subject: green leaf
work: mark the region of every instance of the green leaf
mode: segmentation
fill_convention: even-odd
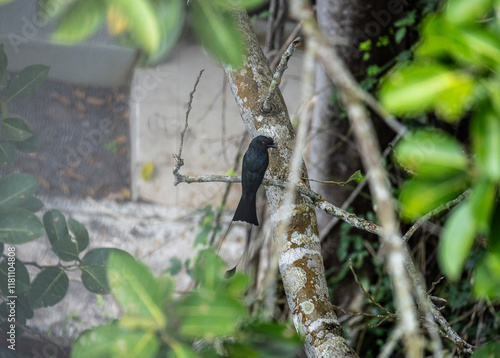
[[[72,241],[68,229],[64,215],[59,210],[50,210],[45,213],[43,217],[43,223],[53,250],[63,261],[74,261],[79,259],[78,255],[79,253],[77,243]]]
[[[196,32],[203,44],[212,55],[221,61],[234,67],[238,68],[242,66],[245,52],[243,37],[229,11],[222,9],[209,1],[194,1],[191,5],[193,20],[193,25]]]
[[[57,267],[47,267],[42,270],[37,276],[32,283],[32,287],[30,291],[29,301],[33,309],[55,305],[63,299],[68,289],[69,283],[69,279],[64,271]]]
[[[476,160],[480,170],[483,174],[492,180],[499,181],[500,179],[500,142],[499,138],[500,134],[500,117],[491,110],[482,108],[474,117],[471,124],[472,136],[472,143],[473,149],[476,155]]]
[[[73,344],[71,354],[72,358],[85,358],[90,357],[97,358],[120,357],[132,357],[151,358],[156,357],[160,344],[156,335],[152,330],[144,331],[132,331],[121,328],[118,324],[114,324],[101,326],[83,332]]]
[[[222,282],[226,282],[224,277],[226,269],[226,265],[222,259],[211,249],[200,250],[194,269],[194,275],[195,279],[199,281],[203,286],[209,288],[214,289]]]
[[[477,224],[469,201],[466,201],[454,210],[446,222],[444,226],[442,235],[438,249],[438,256],[440,265],[443,272],[450,280],[457,280],[460,276],[463,266],[473,244],[476,236]]]
[[[34,153],[38,151],[40,147],[40,141],[37,135],[35,134],[34,134],[27,139],[23,141],[19,141],[13,142],[15,148],[20,151],[26,153]]]
[[[166,323],[166,317],[163,311],[163,304],[164,300],[163,293],[149,269],[143,264],[138,262],[129,255],[124,255],[113,252],[108,259],[107,274],[108,280],[115,299],[116,299],[124,311],[126,316],[133,318],[140,318],[135,323],[142,328],[163,328]]]
[[[500,275],[498,274],[500,271],[500,253],[487,253],[483,259],[479,263],[474,273],[473,282],[473,291],[475,296],[483,299],[487,298],[493,301],[500,299]]]
[[[9,100],[18,99],[22,99],[26,98],[39,88],[39,87],[45,80],[49,72],[50,67],[42,65],[36,64],[38,65],[32,65],[25,68],[18,73],[14,77],[11,81],[9,88]]]
[[[161,30],[153,7],[150,1],[146,0],[108,0],[108,2],[121,16],[125,21],[132,37],[137,45],[143,49],[149,54],[153,54],[160,48],[161,34]]]
[[[421,114],[429,110],[435,110],[437,115],[443,119],[451,122],[458,121],[472,103],[472,91],[474,87],[474,77],[465,71],[451,70],[439,64],[422,64],[418,63],[403,68],[392,75],[384,85],[379,93],[382,104],[389,110],[398,115],[408,114],[413,115]]]
[[[40,210],[44,205],[41,201],[41,200],[33,196],[29,196],[23,203],[19,205],[19,208],[21,208],[29,211],[34,213]]]
[[[405,16],[402,18],[394,22],[394,26],[397,27],[404,27],[411,26],[415,24],[416,16],[416,10],[412,10],[408,12],[407,12]]]
[[[400,199],[402,207],[402,214],[405,219],[409,220],[413,220],[417,219],[444,203],[455,198],[465,190],[469,181],[469,177],[465,174],[460,174],[449,178],[444,178],[440,180],[423,180],[418,178],[410,180],[404,183],[401,190]]]
[[[101,0],[86,0],[74,2],[70,7],[62,16],[62,20],[51,35],[54,40],[62,43],[71,44],[79,42],[87,38],[96,32],[103,22],[106,10],[106,3]]]
[[[181,316],[181,326],[180,330],[181,334],[194,337],[200,337],[204,339],[211,340],[218,336],[225,335],[233,335],[238,326],[247,318],[247,310],[241,301],[237,298],[233,297],[221,290],[216,290],[203,288],[198,292],[192,293],[187,296],[180,302],[180,306],[178,310]]]
[[[496,185],[488,180],[482,180],[474,184],[469,200],[471,207],[471,211],[477,224],[478,230],[484,233],[489,233],[490,222],[493,212],[493,207],[495,203],[496,191]]]
[[[2,141],[1,143],[0,141],[0,163],[3,165],[9,165],[13,163],[15,159],[16,155],[15,149],[15,145],[11,142],[6,141]]]
[[[20,173],[13,173],[0,178],[0,209],[5,209],[14,208],[20,205],[32,195],[38,186],[38,180],[31,175]]]
[[[500,57],[500,41],[498,34],[486,28],[470,28],[468,29],[461,29],[460,33],[465,43],[470,47],[471,51],[481,64],[486,63],[493,66],[498,65],[498,61]]]
[[[68,222],[69,228],[74,237],[77,247],[77,249],[79,253],[83,251],[88,245],[89,241],[89,235],[87,230],[82,224],[77,221],[71,218]]]
[[[44,231],[43,226],[39,219],[32,213],[23,209],[13,209],[2,212],[2,216],[0,218],[0,241],[4,243],[13,244],[22,244],[33,240],[43,235]]]
[[[170,265],[165,271],[165,273],[167,273],[173,276],[177,275],[182,269],[182,262],[179,258],[175,257],[171,257],[173,258],[170,258]]]
[[[199,356],[195,353],[194,353],[192,348],[186,345],[179,343],[175,342],[171,347],[174,352],[175,356],[173,357],[178,358],[196,358]]]
[[[394,153],[395,158],[398,164],[411,171],[423,178],[446,178],[450,176],[458,174],[467,169],[467,159],[459,142],[444,132],[433,130],[422,130],[408,133],[396,147]]]
[[[82,259],[79,267],[82,272],[81,277],[84,287],[91,292],[102,295],[111,293],[106,273],[106,269],[109,256],[111,252],[118,252],[124,255],[129,254],[124,251],[113,248],[97,248],[87,252]]]
[[[31,287],[30,282],[30,277],[28,272],[23,262],[12,256],[7,256],[0,264],[0,288],[3,294],[7,296],[16,296],[28,291]],[[12,291],[9,288],[9,280],[11,280],[13,284],[11,287]],[[10,260],[8,259],[13,258]]]
[[[157,63],[163,59],[165,55],[171,51],[177,42],[182,31],[185,18],[185,3],[181,0],[172,0],[168,1],[160,1],[152,2],[152,6],[154,6],[161,34],[161,40],[159,47],[155,53],[148,57],[146,63],[149,64],[153,64]]]
[[[402,27],[398,29],[395,34],[395,40],[397,44],[400,44],[404,38],[406,34],[407,30],[407,28],[406,27]]]
[[[493,4],[492,0],[477,0],[473,1],[467,0],[455,0],[451,1],[447,1],[445,9],[445,16],[448,21],[454,24],[458,25],[473,24],[483,16],[486,12],[490,10]]]
[[[19,118],[11,117],[12,118],[7,118],[2,121],[2,131],[4,136],[6,140],[17,141],[24,141],[33,135],[33,133],[23,119]]]

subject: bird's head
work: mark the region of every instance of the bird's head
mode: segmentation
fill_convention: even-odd
[[[272,138],[260,135],[259,135],[252,140],[251,145],[255,148],[261,149],[263,150],[267,150],[267,148],[277,148]]]

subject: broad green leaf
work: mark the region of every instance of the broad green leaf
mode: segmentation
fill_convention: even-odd
[[[395,158],[400,165],[408,169],[423,178],[445,178],[458,173],[467,169],[467,159],[459,142],[447,134],[443,132],[431,130],[423,130],[410,133],[404,137],[396,147],[394,153]]]
[[[5,257],[0,264],[0,289],[2,293],[6,296],[16,296],[22,294],[30,289],[30,277],[28,272],[23,262],[13,257],[11,258],[14,260],[9,260],[10,257]],[[9,288],[9,279],[11,282],[11,288]]]
[[[39,219],[32,213],[23,209],[13,209],[2,212],[0,219],[0,241],[4,243],[13,244],[22,244],[33,240],[43,235],[44,231],[43,226]]]
[[[81,276],[82,282],[86,289],[94,293],[103,295],[111,293],[106,273],[106,270],[108,258],[111,252],[118,252],[124,255],[129,255],[124,251],[113,248],[97,248],[87,252],[82,259],[79,267],[82,272]]]
[[[440,266],[444,274],[451,280],[457,280],[460,276],[463,266],[473,244],[476,236],[477,224],[469,201],[466,201],[455,209],[447,220],[444,226],[438,249],[438,255]]]
[[[26,98],[31,95],[34,91],[38,89],[40,85],[44,82],[49,72],[50,67],[43,65],[36,64],[38,65],[32,65],[25,68],[18,73],[14,77],[11,81],[9,88],[9,100],[18,99],[22,99]]]
[[[455,198],[464,191],[469,181],[468,175],[460,174],[455,176],[438,180],[424,180],[417,178],[405,182],[401,189],[400,200],[402,207],[402,214],[405,219],[410,220],[415,220],[444,203]]]
[[[221,282],[225,282],[224,276],[226,269],[226,265],[222,259],[211,249],[206,249],[199,252],[197,261],[194,268],[194,277],[205,287],[211,289],[215,289]]]
[[[461,29],[461,34],[466,44],[470,46],[472,52],[478,57],[478,61],[482,64],[486,63],[493,66],[497,65],[500,57],[500,39],[497,34],[486,28],[475,28],[471,29]]]
[[[484,233],[488,233],[495,202],[497,188],[495,184],[487,180],[483,180],[476,183],[475,184],[469,197],[469,200],[472,214],[477,224],[478,230]]]
[[[121,328],[118,324],[114,323],[113,324],[101,326],[83,332],[74,343],[72,349],[72,358],[85,358],[90,357],[97,358],[120,357],[132,357],[151,358],[156,357],[160,344],[158,339],[154,331],[133,331]]]
[[[198,356],[193,350],[192,348],[183,344],[176,342],[171,346],[171,347],[175,354],[175,358],[197,358]]]
[[[161,34],[161,30],[153,7],[150,1],[146,0],[108,0],[108,3],[113,7],[113,11],[116,11],[125,22],[128,29],[137,46],[139,46],[149,54],[153,54],[160,48]]]
[[[29,211],[34,213],[35,212],[39,211],[44,205],[41,201],[41,200],[33,196],[29,196],[23,203],[19,205],[19,208],[21,208]]]
[[[84,40],[96,32],[104,21],[106,6],[105,2],[101,0],[84,0],[75,2],[72,5],[62,16],[62,20],[58,25],[52,34],[52,38],[56,41],[63,43],[72,44]]]
[[[32,195],[38,186],[38,180],[30,175],[22,173],[13,173],[0,178],[0,209],[5,209],[14,208],[20,205]]]
[[[185,17],[185,2],[181,0],[171,0],[169,1],[162,1],[152,2],[152,6],[154,6],[161,34],[161,41],[156,52],[147,58],[146,63],[149,64],[155,64],[162,60],[174,47],[178,40],[183,28]]]
[[[241,67],[243,63],[244,54],[244,40],[229,11],[220,7],[209,1],[195,1],[191,4],[194,29],[204,45],[211,54],[223,62],[237,68]]]
[[[166,323],[166,317],[163,311],[163,307],[164,297],[156,279],[153,276],[149,269],[143,264],[138,262],[129,255],[124,255],[113,252],[108,259],[107,274],[108,281],[114,296],[124,311],[126,316],[141,318],[138,324],[143,329],[147,324],[151,328],[163,328]]]
[[[0,144],[0,163],[3,165],[9,165],[13,163],[15,159],[16,155],[15,146],[13,142],[5,141],[1,141]]]
[[[33,133],[23,119],[19,118],[11,117],[12,118],[7,118],[2,121],[2,132],[6,140],[17,141],[24,141],[33,135]]]
[[[240,299],[234,297],[220,289],[203,288],[198,292],[192,293],[187,296],[180,303],[178,311],[181,317],[181,334],[189,336],[212,340],[218,336],[225,335],[233,335],[238,326],[247,318],[247,311]]]
[[[69,219],[68,223],[69,227],[70,230],[74,237],[77,247],[77,249],[79,253],[83,251],[88,245],[89,241],[89,235],[87,230],[82,224],[77,221],[73,219]]]
[[[472,136],[472,145],[480,171],[485,175],[492,180],[499,181],[500,179],[500,142],[499,138],[500,134],[500,119],[497,114],[491,110],[482,108],[474,117],[471,124]]]
[[[446,2],[445,11],[445,16],[448,21],[457,25],[474,24],[478,20],[492,7],[493,3],[491,0],[476,0],[472,1],[468,0],[451,0]]]
[[[47,267],[40,271],[32,283],[29,299],[31,306],[34,309],[43,307],[52,306],[56,304],[63,299],[68,289],[69,284],[69,280],[65,272],[61,269],[57,267]]]
[[[429,110],[435,110],[437,115],[443,119],[452,122],[460,119],[471,104],[472,91],[474,86],[474,77],[465,71],[451,70],[442,65],[436,64],[415,64],[404,67],[391,76],[379,92],[382,104],[389,110],[399,115],[409,114],[414,115],[423,113]]]
[[[37,135],[35,134],[34,134],[27,139],[23,141],[19,141],[13,142],[14,147],[18,150],[25,153],[34,153],[38,151],[40,147],[40,141]]]
[[[45,229],[53,250],[63,261],[73,261],[78,260],[79,251],[78,250],[77,243],[72,241],[70,236],[65,217],[59,210],[50,210],[45,213],[43,217],[43,221]]]
[[[476,297],[484,299],[487,298],[493,301],[500,299],[500,253],[487,253],[478,265],[474,273],[473,282],[473,291]]]
[[[6,4],[14,0],[0,0],[0,3],[1,5]]]

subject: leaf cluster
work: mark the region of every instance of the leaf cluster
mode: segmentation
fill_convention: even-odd
[[[421,30],[422,41],[416,49],[414,61],[399,67],[385,82],[379,93],[383,105],[396,114],[403,116],[417,116],[433,111],[439,119],[453,125],[465,116],[470,117],[471,148],[464,147],[458,140],[442,131],[430,128],[414,131],[405,137],[395,149],[395,161],[411,174],[412,178],[404,183],[400,195],[403,217],[413,221],[470,188],[469,197],[454,210],[446,221],[440,241],[438,256],[440,265],[447,277],[453,280],[460,278],[464,264],[477,237],[486,237],[489,246],[486,254],[475,269],[474,292],[479,297],[500,298],[500,232],[498,223],[500,219],[500,205],[498,201],[498,191],[500,187],[500,91],[498,73],[500,54],[500,26],[494,7],[499,5],[498,1],[483,0],[472,2],[464,0],[449,0],[440,13],[424,19]]]
[[[118,39],[123,45],[140,49],[142,53],[142,63],[149,65],[157,63],[176,45],[182,31],[187,14],[190,14],[193,27],[199,39],[211,54],[222,61],[237,67],[242,64],[244,45],[243,37],[236,25],[231,13],[232,8],[236,6],[252,9],[261,4],[264,0],[195,0],[186,2],[182,0],[72,0],[63,2],[56,0],[42,0],[39,7],[39,16],[47,20],[54,20],[57,24],[52,36],[55,41],[66,44],[73,44],[84,40],[95,34],[106,21],[108,33]]]

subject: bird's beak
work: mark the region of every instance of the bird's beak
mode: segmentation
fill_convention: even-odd
[[[276,150],[277,146],[274,144],[275,143],[266,145],[267,148],[275,148]]]

